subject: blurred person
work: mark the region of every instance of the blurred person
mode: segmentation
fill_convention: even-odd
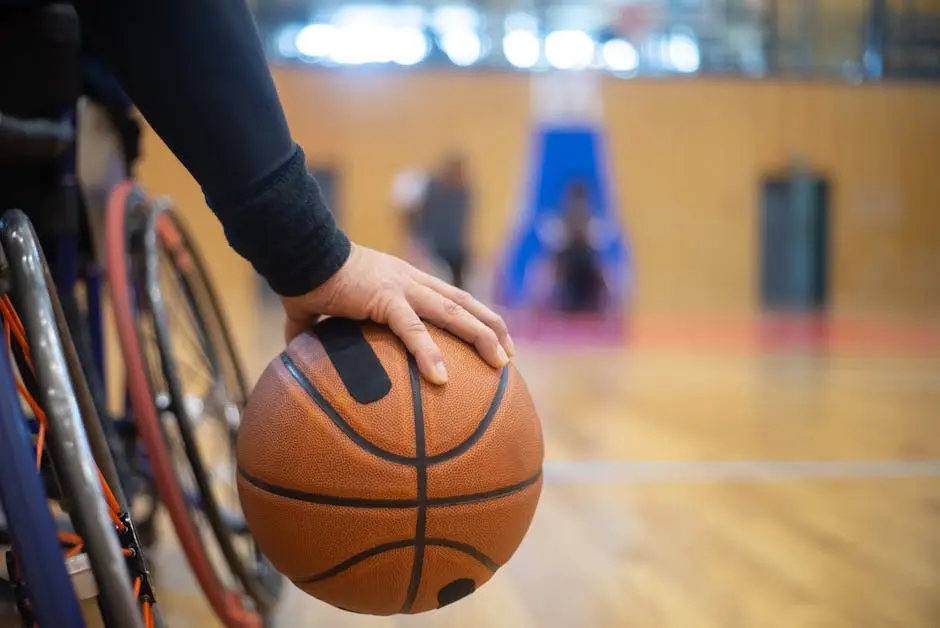
[[[421,208],[425,197],[430,176],[426,170],[418,167],[409,167],[398,172],[393,179],[391,190],[391,199],[392,209],[398,220],[404,234],[405,242],[403,258],[422,270],[428,271],[429,266],[426,252],[420,237],[420,222]]]
[[[608,306],[609,296],[600,253],[606,244],[607,239],[601,225],[592,215],[588,187],[582,180],[576,180],[569,184],[564,193],[558,217],[543,224],[539,230],[539,237],[550,252],[550,303],[553,308],[568,314],[600,313]]]
[[[448,379],[443,357],[421,319],[426,319],[474,345],[482,357],[493,366],[503,367],[514,350],[505,325],[498,315],[466,293],[396,257],[353,244],[335,222],[312,175],[306,169],[304,152],[291,136],[253,18],[244,0],[121,0],[76,0],[75,5],[82,23],[82,35],[98,58],[102,59],[144,118],[198,182],[231,247],[250,263],[280,297],[286,315],[285,340],[293,339],[324,314],[387,324],[414,356],[424,378],[439,385]],[[0,5],[0,23],[23,16],[38,4],[20,2],[13,6]],[[34,190],[13,193],[41,195],[49,184],[44,178]],[[22,164],[7,170],[5,177],[16,177],[31,164]],[[26,64],[31,59],[5,57],[0,62]]]
[[[409,240],[419,240],[419,235],[418,231],[420,212],[427,190],[429,179],[429,175],[424,169],[413,167],[402,170],[396,174],[392,186],[392,200],[393,210],[400,216]]]
[[[447,156],[438,172],[433,175],[428,182],[417,220],[420,237],[429,254],[444,264],[449,273],[451,282],[460,289],[465,289],[469,260],[468,231],[472,200],[465,159],[459,154]]]
[[[431,175],[425,170],[418,168],[407,168],[397,173],[392,186],[392,202],[394,210],[399,216],[405,232],[405,246],[404,259],[416,267],[449,283],[453,281],[449,268],[429,250],[421,233],[421,217]]]

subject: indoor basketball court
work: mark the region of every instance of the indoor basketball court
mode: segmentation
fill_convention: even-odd
[[[66,277],[78,266],[67,313],[96,326],[63,356],[43,356],[39,339],[65,336],[65,313],[38,325],[23,304],[44,315],[54,291],[23,289],[26,263],[1,252],[0,297],[13,394],[0,413],[0,432],[13,424],[31,448],[0,483],[4,563],[0,564],[0,626],[22,625],[36,608],[24,565],[65,565],[56,593],[74,586],[84,625],[125,628],[109,604],[153,628],[935,628],[940,614],[940,154],[937,8],[921,3],[739,0],[693,3],[639,0],[544,7],[358,5],[250,2],[291,131],[338,225],[359,245],[404,258],[442,280],[457,281],[506,319],[515,349],[510,364],[487,364],[473,345],[432,328],[451,375],[445,386],[431,385],[388,327],[330,317],[285,343],[283,302],[247,261],[233,251],[201,187],[150,127],[142,123],[141,156],[131,177],[105,109],[79,109],[93,136],[77,155],[91,223],[80,256],[54,265]],[[67,437],[39,364],[63,385],[83,382]],[[49,519],[46,538],[25,525],[7,530],[11,504],[25,502]],[[71,453],[90,496],[83,504],[56,478]],[[115,561],[95,558],[91,532],[107,539]],[[90,428],[100,431],[84,449],[59,446]],[[9,477],[37,480],[28,501]],[[402,291],[446,290],[425,277]],[[98,527],[73,523],[99,506]],[[456,317],[470,311],[442,300],[441,311]],[[0,245],[10,246],[9,225],[0,220]],[[52,281],[38,254],[31,271]]]
[[[777,101],[785,87],[773,86],[744,119],[721,108],[759,87],[670,85],[624,88],[583,77],[554,102],[550,78],[505,96],[507,112],[459,140],[478,149],[484,195],[512,191],[503,199],[518,210],[501,222],[491,213],[480,217],[491,254],[491,297],[508,319],[519,351],[513,361],[527,383],[541,420],[545,446],[544,483],[535,517],[517,552],[486,585],[448,608],[414,616],[370,617],[332,608],[291,586],[278,615],[284,626],[726,627],[731,626],[933,626],[940,570],[933,558],[940,544],[934,501],[940,486],[940,451],[933,422],[940,399],[940,326],[933,315],[937,294],[919,262],[903,253],[904,242],[927,257],[936,254],[935,240],[917,238],[907,228],[936,220],[858,194],[825,197],[835,175],[862,187],[872,169],[890,166],[887,156],[858,156],[846,143],[853,130],[881,115],[858,101],[867,96],[790,86],[790,101]],[[542,226],[557,220],[556,209],[571,176],[583,181],[597,203],[594,219],[615,232],[602,256],[604,267],[622,289],[613,309],[600,314],[562,315],[545,306]],[[227,278],[237,334],[253,352],[252,375],[256,377],[283,348],[277,304],[257,308],[251,277],[232,260],[214,267]],[[173,551],[161,550],[158,575],[166,568],[166,606],[181,618],[202,617],[198,595],[189,595]],[[834,256],[788,238],[787,212],[797,206],[842,246]],[[838,175],[801,172],[779,148],[792,143],[815,147]],[[431,77],[391,92],[402,98],[417,90],[446,102],[471,84]],[[893,184],[912,195],[934,188],[914,160]],[[928,153],[907,131],[927,123],[909,118],[883,141]],[[514,118],[533,115],[517,132],[513,159],[496,139]],[[742,149],[699,175],[712,147],[724,141]],[[700,120],[683,122],[671,99],[680,95],[701,104]],[[347,224],[382,241],[387,231],[370,231],[347,199]],[[779,155],[779,170],[751,163],[752,151]],[[395,171],[363,160],[362,168],[391,182]],[[879,93],[871,98],[936,99],[936,95]],[[667,181],[677,167],[692,179],[687,188]],[[645,119],[610,115],[611,102]],[[346,194],[361,200],[365,191],[350,181]],[[808,182],[817,193],[801,197],[792,192]],[[358,94],[366,85],[345,83],[339,89]],[[361,133],[391,133],[377,122]],[[701,208],[693,218],[669,207]],[[347,134],[332,150],[341,151],[354,140]],[[282,74],[287,89],[303,78]],[[682,143],[683,133],[699,135],[695,144]],[[780,273],[781,268],[804,268],[804,275]],[[519,175],[504,187],[504,169]],[[824,141],[813,130],[826,123]],[[660,115],[660,129],[647,128]]]
[[[519,351],[513,361],[525,379],[541,420],[545,447],[544,482],[535,516],[518,550],[485,586],[446,608],[414,616],[372,617],[336,609],[291,586],[278,613],[282,626],[598,627],[932,627],[938,610],[940,536],[935,503],[940,486],[940,448],[933,423],[940,400],[940,331],[936,274],[924,262],[937,259],[936,214],[915,209],[934,205],[937,181],[924,168],[935,153],[936,126],[928,120],[937,92],[906,87],[853,89],[784,83],[682,82],[623,83],[589,73],[528,78],[418,75],[380,83],[286,68],[275,71],[290,114],[310,137],[315,163],[353,162],[335,203],[342,222],[375,246],[397,250],[402,240],[362,207],[380,206],[398,171],[446,147],[460,145],[472,161],[484,207],[474,225],[479,258],[473,287],[505,314]],[[572,180],[582,186],[592,204],[590,225],[607,235],[597,247],[599,267],[611,289],[604,310],[584,313],[557,312],[547,269]],[[255,278],[217,242],[213,260],[255,378],[283,348],[276,302],[259,308]],[[198,625],[211,621],[173,551],[163,548],[156,568],[169,616]],[[144,177],[186,195],[177,167],[155,149]],[[484,84],[496,104],[488,115],[459,107]],[[378,90],[400,106],[401,124],[391,128],[383,106],[362,96]],[[859,151],[857,137],[864,128],[883,149]],[[884,117],[887,101],[910,112],[905,118]],[[905,154],[902,169],[891,155]]]
[[[860,331],[827,322],[825,334],[807,333],[805,321],[779,323],[772,334],[742,320],[731,329],[704,320],[650,326],[638,332],[635,345],[601,347],[520,344],[517,365],[526,378],[542,418],[546,450],[542,496],[532,525],[516,555],[479,591],[451,607],[419,616],[367,617],[338,610],[292,589],[279,612],[284,626],[473,626],[540,627],[597,626],[826,626],[891,625],[928,628],[933,625],[940,568],[932,558],[940,547],[934,502],[940,486],[940,452],[933,424],[940,392],[940,332],[936,325],[867,325]],[[205,626],[212,620],[172,550],[161,549],[155,570],[168,618]],[[275,340],[263,354],[281,351]]]

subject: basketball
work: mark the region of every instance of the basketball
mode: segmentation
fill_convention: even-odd
[[[541,493],[543,446],[540,422],[524,380],[512,364],[497,370],[482,361],[472,346],[432,326],[428,326],[446,359],[449,383],[439,387],[424,381],[401,342],[386,327],[331,317],[292,341],[265,369],[248,401],[237,438],[238,490],[246,521],[259,547],[279,570],[304,592],[343,610],[374,615],[423,612],[448,605],[474,592],[510,560],[530,526]]]

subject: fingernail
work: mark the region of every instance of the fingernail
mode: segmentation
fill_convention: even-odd
[[[500,360],[500,367],[505,366],[509,362],[509,358],[501,345],[497,345],[497,355]]]
[[[439,362],[432,367],[432,376],[437,384],[445,384],[448,380],[448,374],[445,366],[443,362]]]
[[[506,335],[506,348],[510,357],[514,356],[516,351],[511,336]]]

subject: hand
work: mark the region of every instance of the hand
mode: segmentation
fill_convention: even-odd
[[[497,368],[504,366],[515,351],[503,319],[467,293],[413,267],[401,259],[353,244],[348,260],[330,280],[307,294],[295,297],[283,297],[282,301],[287,317],[285,335],[288,342],[309,328],[321,316],[327,315],[359,320],[369,320],[386,325],[402,340],[409,352],[413,354],[422,375],[433,384],[444,384],[447,380],[447,373],[442,354],[423,323],[423,318],[473,345],[485,361]]]

